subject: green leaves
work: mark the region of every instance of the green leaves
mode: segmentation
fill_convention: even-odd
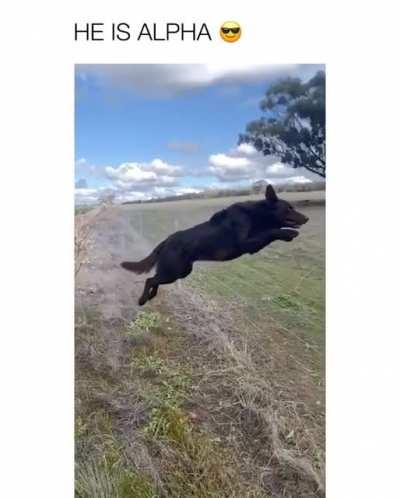
[[[266,155],[273,155],[279,157],[281,161],[295,168],[302,167],[325,178],[326,163],[325,158],[325,75],[324,71],[319,71],[308,82],[304,83],[298,78],[287,78],[278,82],[270,87],[260,105],[261,110],[266,114],[262,117],[249,123],[246,128],[246,133],[239,135],[239,143],[252,143],[256,149]]]

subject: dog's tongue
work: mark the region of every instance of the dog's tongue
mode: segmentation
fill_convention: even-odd
[[[284,228],[289,228],[287,229],[296,228],[297,230],[301,226],[293,222],[287,222],[285,226],[281,227]]]

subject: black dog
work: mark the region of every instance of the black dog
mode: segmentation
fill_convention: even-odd
[[[253,254],[259,251],[275,240],[290,241],[298,236],[298,231],[294,229],[307,222],[308,218],[295,210],[289,203],[278,198],[272,186],[266,188],[265,200],[236,203],[214,214],[208,221],[185,230],[177,232],[171,235],[157,246],[148,257],[138,262],[124,262],[120,264],[125,269],[138,273],[148,273],[157,263],[157,270],[154,276],[146,280],[144,291],[139,300],[140,306],[156,296],[159,285],[173,283],[178,279],[187,277],[191,272],[195,261],[223,261],[235,259],[246,253]]]

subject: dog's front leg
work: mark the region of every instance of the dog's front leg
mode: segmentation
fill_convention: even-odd
[[[276,240],[290,241],[297,237],[298,233],[296,230],[288,229],[273,229],[261,233],[254,237],[249,238],[241,243],[241,249],[244,253],[248,253],[253,254],[259,251],[268,245],[272,242]]]

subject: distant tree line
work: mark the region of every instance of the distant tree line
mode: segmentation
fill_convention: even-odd
[[[207,199],[224,197],[245,196],[263,193],[267,182],[263,180],[253,183],[252,186],[239,188],[215,189],[206,190],[198,193],[191,193],[180,195],[169,196],[160,198],[153,198],[148,200],[128,201],[122,203],[124,204],[133,204],[152,203],[167,202],[181,200]],[[283,183],[274,185],[274,189],[278,192],[304,192],[325,190],[325,181],[315,181],[317,182],[297,183]]]

